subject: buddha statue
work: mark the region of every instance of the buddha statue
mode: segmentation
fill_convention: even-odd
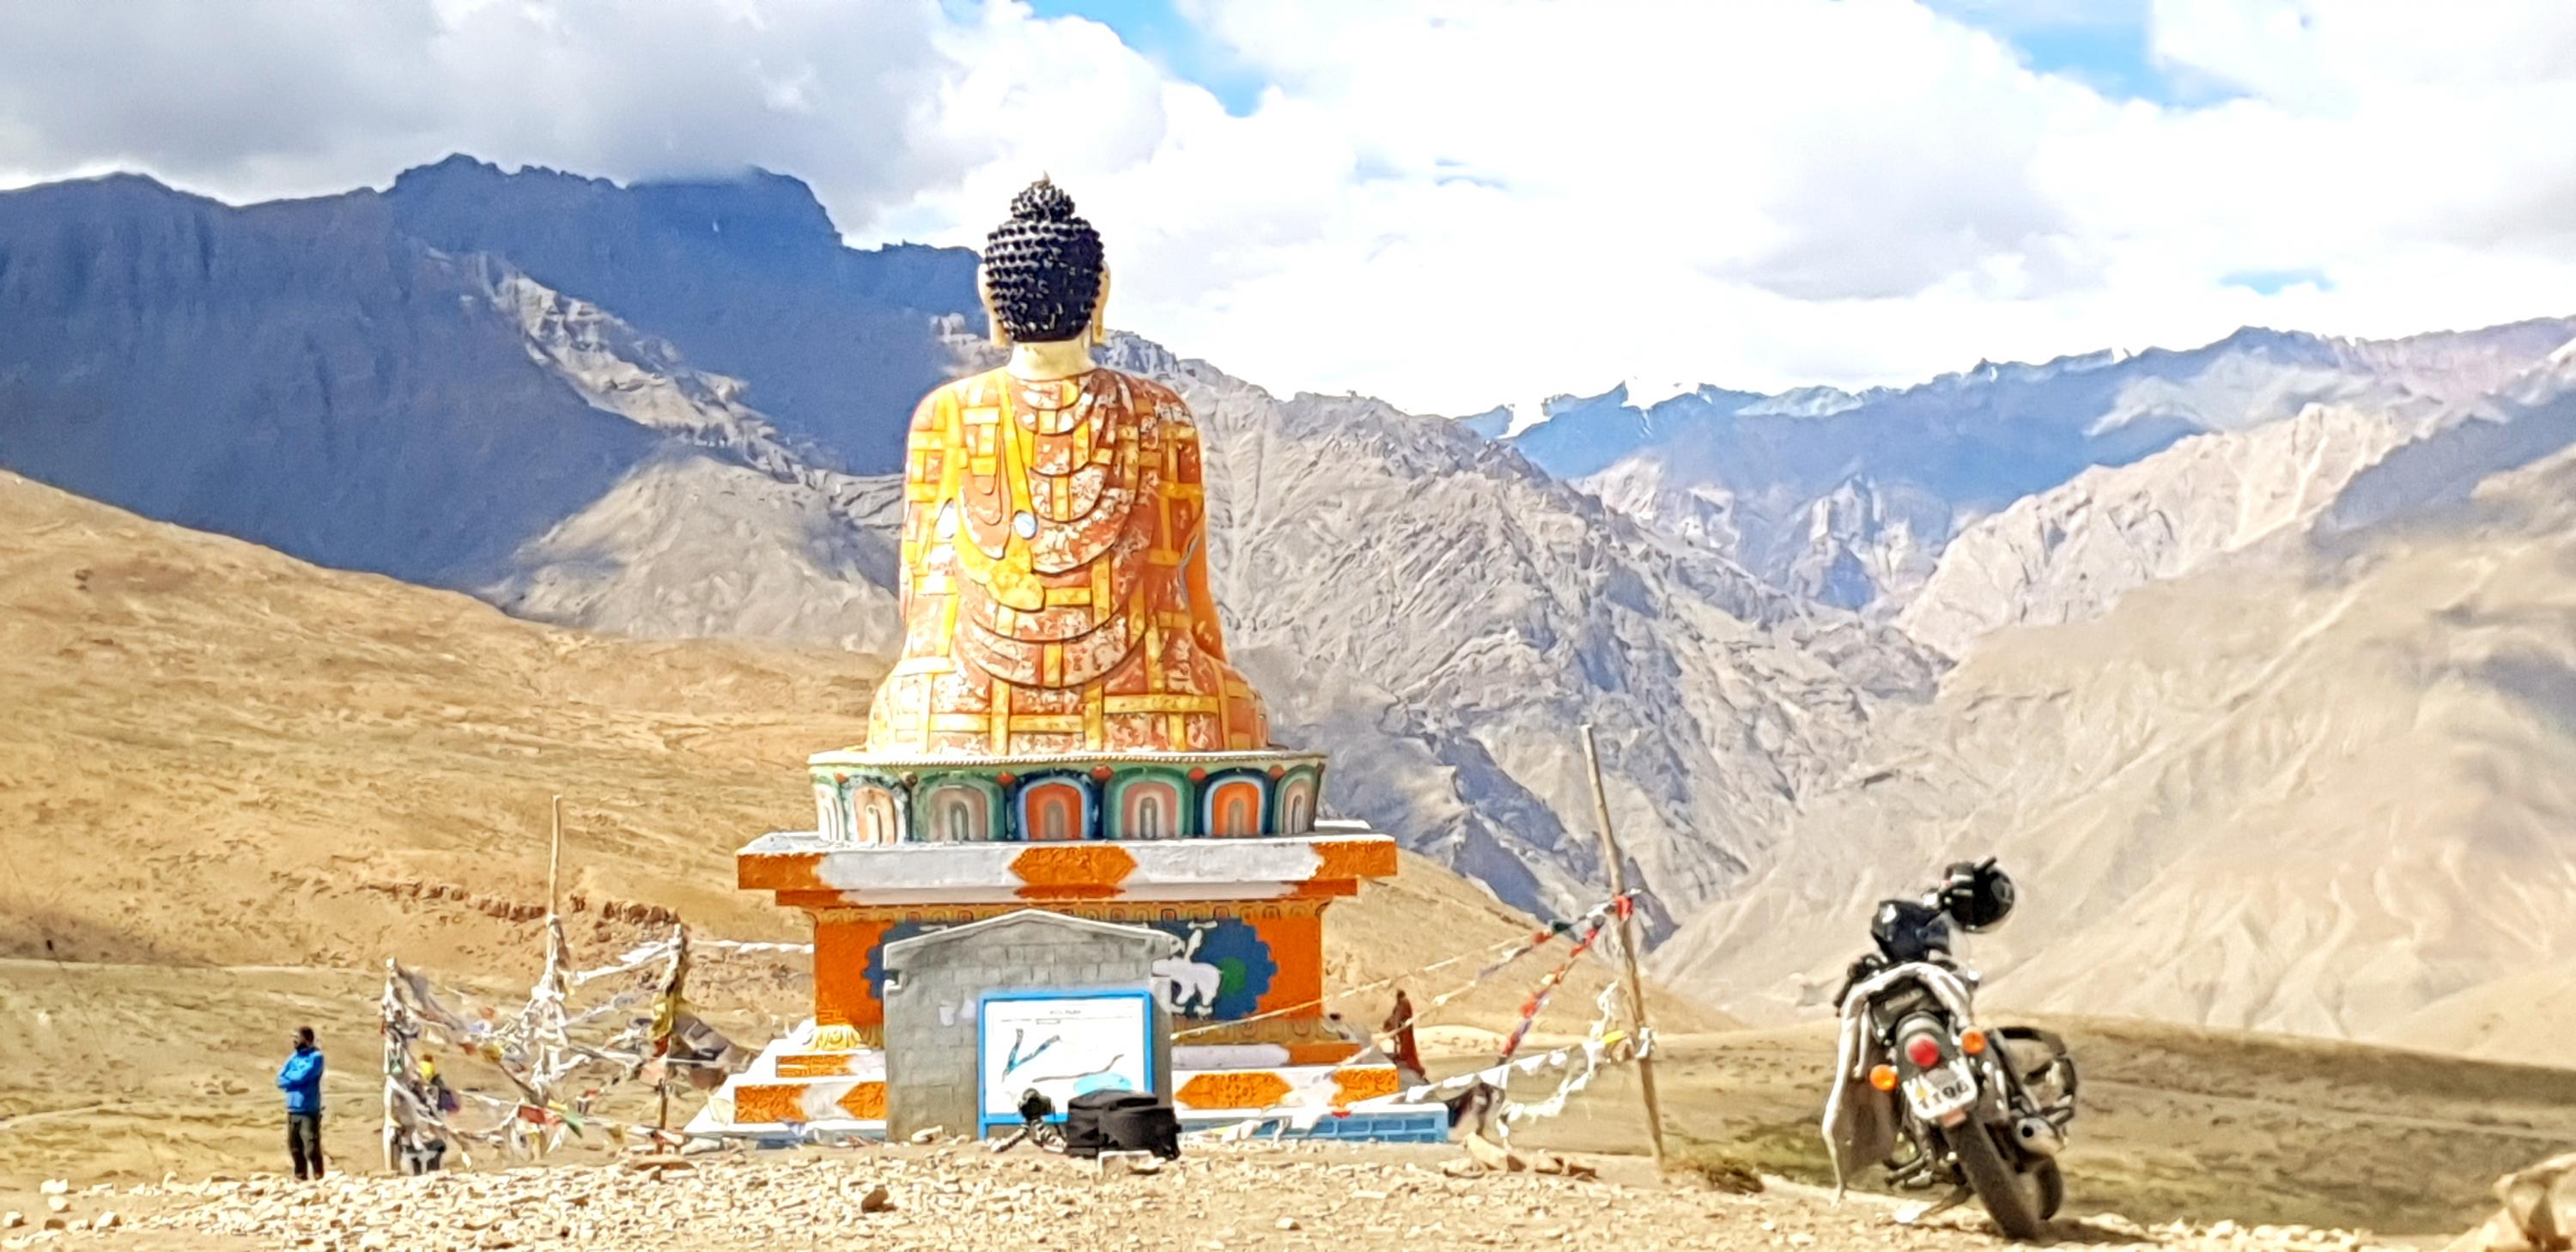
[[[1110,280],[1099,236],[1064,191],[1043,178],[1014,197],[1009,218],[988,236],[978,283],[998,341],[1011,349],[1005,366],[939,387],[919,404],[909,427],[900,581],[903,650],[871,703],[867,752],[890,756],[1229,751],[1269,747],[1263,702],[1230,664],[1209,581],[1199,435],[1181,398],[1163,385],[1093,364]]]

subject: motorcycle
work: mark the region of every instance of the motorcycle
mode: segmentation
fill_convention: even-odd
[[[1875,950],[1852,962],[1836,1000],[1840,1021],[1836,1075],[1823,1126],[1839,1195],[1849,1166],[1877,1159],[1899,1189],[1951,1188],[1918,1217],[1977,1199],[2007,1237],[2039,1239],[2064,1200],[2064,1185],[2057,1159],[2076,1108],[2075,1064],[2062,1038],[2028,1027],[1985,1028],[1972,1008],[1979,977],[1951,956],[1951,924],[1971,933],[1992,929],[2012,911],[2013,882],[1992,860],[1951,865],[1942,883],[1918,899],[1882,900],[1871,922]]]

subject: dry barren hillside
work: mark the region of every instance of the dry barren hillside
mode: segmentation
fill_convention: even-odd
[[[2576,681],[2576,458],[2565,456],[2491,479],[2470,503],[2318,542],[2291,564],[2216,570],[2135,590],[2095,622],[1990,635],[1929,707],[1893,718],[1860,771],[1802,815],[1779,862],[1664,951],[1666,969],[1726,1004],[1789,1013],[1802,979],[1828,978],[1859,945],[1870,899],[1914,887],[1948,857],[2000,854],[2025,885],[2023,910],[2000,933],[1972,941],[1999,1003],[2468,1049],[2527,1061],[2576,1062],[2568,1005],[2576,983]]]

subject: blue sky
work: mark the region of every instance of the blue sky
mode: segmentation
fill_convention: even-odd
[[[2158,63],[2152,54],[2147,0],[1924,0],[1927,8],[1995,35],[2016,49],[2033,70],[2080,80],[2108,97],[2187,107],[2217,102],[2234,95],[2221,84],[2181,68]],[[1256,106],[1265,80],[1180,11],[1174,0],[1030,0],[1039,17],[1080,16],[1112,28],[1127,45],[1163,65],[1174,77],[1205,87],[1235,116],[1248,116]]]
[[[1254,110],[1265,83],[1261,75],[1247,67],[1229,49],[1204,34],[1199,26],[1180,13],[1172,0],[1030,0],[1039,18],[1077,16],[1101,23],[1116,32],[1125,44],[1160,64],[1172,76],[1208,89],[1234,117],[1248,116]]]
[[[2079,80],[2109,98],[2185,107],[2214,103],[2235,94],[2214,80],[2159,61],[2154,57],[2148,0],[1925,0],[1928,8],[1993,34],[2015,48],[2033,70]]]

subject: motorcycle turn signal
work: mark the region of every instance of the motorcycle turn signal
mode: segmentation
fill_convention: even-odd
[[[1872,1087],[1881,1092],[1892,1092],[1898,1087],[1898,1074],[1894,1067],[1883,1064],[1872,1067],[1869,1077]]]
[[[1983,1030],[1972,1028],[1961,1033],[1959,1041],[1961,1050],[1967,1055],[1974,1056],[1984,1054],[1988,1040]]]

